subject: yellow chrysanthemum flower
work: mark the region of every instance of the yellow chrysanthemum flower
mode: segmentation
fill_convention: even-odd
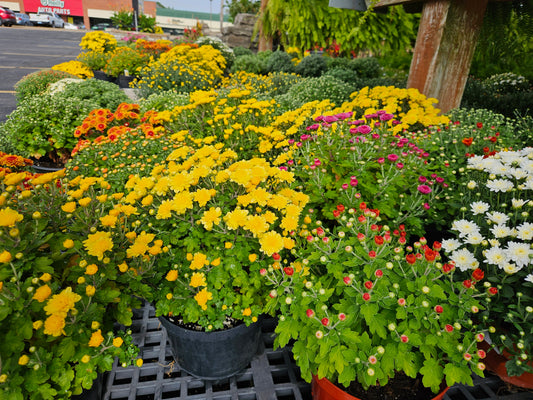
[[[85,275],[93,275],[97,273],[98,271],[98,266],[95,264],[91,264],[86,267]]]
[[[106,251],[110,251],[113,247],[113,243],[110,232],[104,232],[98,231],[93,234],[90,234],[87,239],[83,242],[86,249],[89,255],[95,256],[102,261],[103,255]]]
[[[102,343],[104,341],[104,337],[102,336],[101,331],[99,328],[97,331],[93,332],[89,341],[88,346],[91,347],[99,347]]]
[[[281,251],[284,247],[284,243],[283,238],[280,234],[274,231],[270,231],[260,236],[259,242],[261,246],[261,251],[270,256],[274,253]]]
[[[73,292],[71,287],[68,287],[60,293],[53,296],[48,300],[47,304],[44,308],[47,315],[60,315],[66,317],[67,313],[71,310],[75,308],[75,303],[81,300],[81,296]]]
[[[110,227],[115,227],[117,220],[117,216],[111,215],[105,215],[107,216],[100,217],[100,222],[101,222],[103,226]]]
[[[36,290],[32,298],[33,299],[38,301],[39,302],[43,302],[47,299],[48,299],[52,292],[51,288],[47,285],[43,285]]]
[[[0,253],[0,263],[6,263],[11,261],[12,260],[12,256],[10,252],[6,250],[5,250]]]
[[[149,249],[148,244],[155,238],[155,234],[149,234],[142,230],[141,234],[136,237],[133,245],[128,248],[126,253],[128,258],[141,256],[145,254]]]
[[[177,280],[178,276],[178,271],[176,270],[170,270],[167,274],[165,278],[168,281],[172,282]]]
[[[66,334],[64,330],[65,324],[65,320],[64,316],[57,314],[52,314],[45,320],[44,325],[44,333],[52,336],[57,337],[63,334],[64,335]]]
[[[194,297],[198,304],[202,309],[202,310],[206,310],[207,308],[207,301],[212,300],[213,297],[211,292],[208,291],[207,288],[204,288],[198,292]]]
[[[210,230],[212,229],[213,225],[219,225],[221,219],[220,217],[222,213],[220,207],[211,207],[209,210],[205,211],[200,221],[203,225],[205,229],[209,231]]]
[[[235,230],[245,225],[247,221],[247,217],[249,213],[248,210],[240,209],[242,208],[238,207],[234,211],[227,213],[223,218],[223,219],[229,229]]]
[[[264,233],[269,229],[269,225],[264,217],[260,215],[252,215],[254,216],[249,216],[244,227],[246,229],[251,232],[255,237]]]
[[[0,226],[9,227],[13,227],[16,223],[21,221],[23,219],[23,215],[18,213],[17,211],[12,209],[9,207],[0,210]]]
[[[191,277],[189,285],[195,288],[201,286],[207,286],[206,277],[205,279],[205,274],[203,273],[194,272]]]
[[[209,262],[206,255],[202,253],[195,253],[192,257],[190,261],[191,261],[189,268],[193,270],[200,269],[209,264]]]

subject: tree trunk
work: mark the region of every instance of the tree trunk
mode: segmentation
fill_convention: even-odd
[[[271,37],[265,37],[263,33],[263,30],[261,21],[259,19],[259,34],[258,47],[258,51],[261,51],[272,50],[273,45],[273,41]],[[260,12],[260,16],[262,15],[268,3],[268,0],[261,0]]]

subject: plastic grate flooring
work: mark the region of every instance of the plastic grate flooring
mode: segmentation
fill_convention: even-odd
[[[161,326],[154,309],[151,305],[147,304],[142,308],[135,311],[131,328],[135,342],[139,347],[144,363],[141,368],[133,367],[122,368],[116,361],[112,370],[107,374],[104,389],[103,400],[264,400],[311,400],[311,386],[300,377],[299,370],[293,360],[290,347],[273,350],[273,333],[275,326],[275,319],[264,320],[262,335],[263,340],[257,354],[245,369],[233,377],[217,381],[206,381],[196,378],[181,370],[174,360],[167,338],[166,330]],[[456,385],[449,389],[443,400],[533,400],[533,391],[518,391],[504,383],[495,376],[487,374],[486,378],[474,377],[474,386]]]

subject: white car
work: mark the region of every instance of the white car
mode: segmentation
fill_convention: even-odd
[[[64,29],[75,30],[82,29],[79,26],[71,23],[66,22],[68,23],[64,23]]]
[[[30,20],[34,25],[41,26],[48,26],[54,28],[63,28],[65,24],[63,20],[58,14],[50,12],[40,12],[36,13],[30,14]]]

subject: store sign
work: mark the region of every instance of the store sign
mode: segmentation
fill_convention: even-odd
[[[45,12],[52,12],[56,13],[60,15],[66,15],[83,16],[83,0],[24,0],[24,7],[25,11],[30,13]]]

